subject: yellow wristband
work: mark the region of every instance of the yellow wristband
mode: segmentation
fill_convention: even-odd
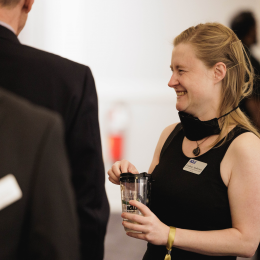
[[[166,255],[164,260],[171,260],[171,252],[174,241],[176,230],[176,228],[174,227],[170,227],[170,231],[169,234],[166,248],[168,251],[168,253]]]

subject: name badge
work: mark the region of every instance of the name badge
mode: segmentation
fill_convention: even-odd
[[[201,162],[194,159],[190,159],[186,165],[184,166],[183,170],[194,173],[195,174],[199,175],[204,170],[207,165],[207,163]]]
[[[6,207],[13,203],[22,198],[22,192],[17,182],[16,178],[11,174],[9,174],[4,177],[0,179],[0,210],[1,210]]]

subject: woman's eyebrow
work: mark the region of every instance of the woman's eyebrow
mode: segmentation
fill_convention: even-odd
[[[178,64],[180,65],[173,66],[177,68],[175,69],[185,68],[186,66],[182,64]],[[170,64],[170,68],[173,72],[174,70],[172,64],[171,66]]]
[[[187,67],[185,66],[186,65],[180,64],[176,66],[177,69]]]

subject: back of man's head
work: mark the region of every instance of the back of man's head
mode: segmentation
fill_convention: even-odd
[[[0,0],[0,7],[12,7],[17,5],[21,0]]]
[[[252,12],[246,11],[248,12],[242,12],[237,15],[232,19],[231,24],[231,29],[235,32],[239,39],[243,42],[243,41],[248,34],[256,27],[256,21]]]
[[[1,21],[12,27],[16,35],[20,35],[19,34],[25,25],[28,15],[31,9],[34,2],[34,0],[0,0],[0,21]]]

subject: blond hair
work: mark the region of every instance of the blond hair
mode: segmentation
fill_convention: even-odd
[[[195,51],[196,57],[202,61],[208,68],[212,68],[217,62],[222,62],[226,65],[227,71],[222,83],[222,101],[219,110],[220,116],[225,114],[237,107],[242,99],[252,94],[254,77],[253,68],[244,48],[243,45],[236,35],[230,28],[218,23],[207,23],[203,24],[200,24],[194,27],[191,27],[184,31],[174,39],[174,47],[181,43],[188,43],[192,45]],[[237,125],[244,129],[251,131],[260,138],[260,134],[247,117],[238,107],[237,109],[225,117],[222,121],[221,132],[217,139],[212,146],[216,145],[225,135],[224,141],[219,145],[222,145],[227,139],[228,126]]]

